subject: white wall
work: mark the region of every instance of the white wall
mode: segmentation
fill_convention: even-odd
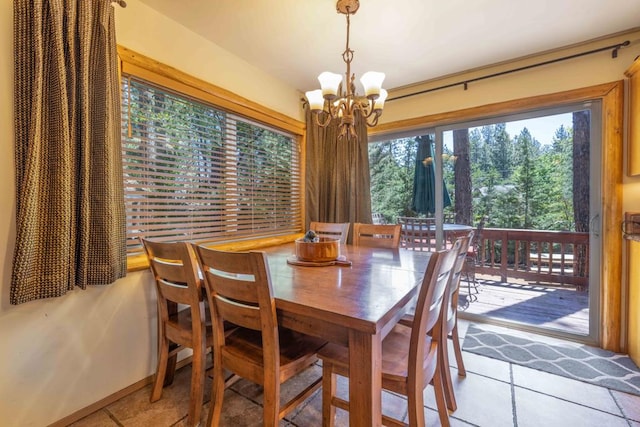
[[[11,269],[15,235],[15,185],[13,122],[13,15],[12,2],[2,1],[0,5],[0,91],[0,174],[0,274],[2,281],[0,300],[0,423],[3,427],[45,426],[73,413],[152,374],[155,367],[155,292],[148,272],[133,273],[111,285],[70,292],[66,296],[14,306],[9,305]],[[303,117],[300,110],[300,94],[282,82],[260,72],[239,59],[202,39],[135,0],[129,0],[127,9],[116,8],[117,39],[119,44],[173,66],[299,120]]]

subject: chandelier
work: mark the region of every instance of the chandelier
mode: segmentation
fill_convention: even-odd
[[[356,13],[359,7],[359,0],[338,0],[336,6],[337,12],[346,15],[347,28],[346,37],[346,48],[342,55],[343,60],[346,64],[346,83],[343,87],[342,75],[329,72],[322,72],[318,77],[321,89],[306,92],[306,98],[318,126],[326,128],[332,120],[340,119],[338,139],[345,137],[349,139],[357,137],[354,121],[354,113],[358,110],[368,126],[372,127],[376,125],[381,114],[387,94],[386,90],[381,88],[385,73],[370,71],[362,75],[360,80],[364,88],[364,96],[357,95],[355,89],[355,75],[351,73],[351,67],[354,51],[350,49],[349,44],[350,16]]]

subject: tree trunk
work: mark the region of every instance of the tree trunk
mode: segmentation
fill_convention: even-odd
[[[453,130],[453,152],[456,157],[454,169],[455,181],[455,223],[473,225],[472,216],[472,188],[469,149],[468,129]]]
[[[590,120],[589,111],[579,111],[573,113],[573,201],[575,232],[589,232],[589,211],[590,201],[589,197],[590,144]],[[588,274],[587,268],[588,264],[587,251],[585,247],[576,247],[574,257],[574,275],[585,278]]]

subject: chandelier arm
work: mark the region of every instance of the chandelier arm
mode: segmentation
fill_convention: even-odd
[[[354,105],[354,110],[359,110],[363,118],[367,119],[374,114],[380,115],[380,113],[376,113],[376,111],[374,108],[374,102],[366,98],[360,98]]]
[[[316,125],[323,128],[327,127],[333,118],[331,114],[326,112],[327,111],[319,111],[321,112],[314,113]],[[319,116],[322,114],[326,115],[325,116],[325,120],[321,122]]]
[[[370,116],[369,115],[366,119],[365,117],[365,122],[368,127],[374,127],[376,126],[378,122],[378,118],[380,117],[381,113],[379,112],[375,112],[375,115],[371,121],[369,121]]]
[[[354,103],[349,101],[351,101],[351,96],[347,95],[348,96],[341,97],[336,105],[335,103],[334,105],[334,109],[337,113],[339,110],[348,111],[350,110],[350,105],[354,105]]]

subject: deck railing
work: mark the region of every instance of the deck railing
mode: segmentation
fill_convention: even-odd
[[[478,260],[475,270],[476,274],[484,274],[498,276],[505,282],[509,277],[533,281],[537,283],[555,283],[575,286],[584,290],[588,287],[589,265],[589,233],[585,232],[549,231],[484,228],[481,233],[478,248]]]

